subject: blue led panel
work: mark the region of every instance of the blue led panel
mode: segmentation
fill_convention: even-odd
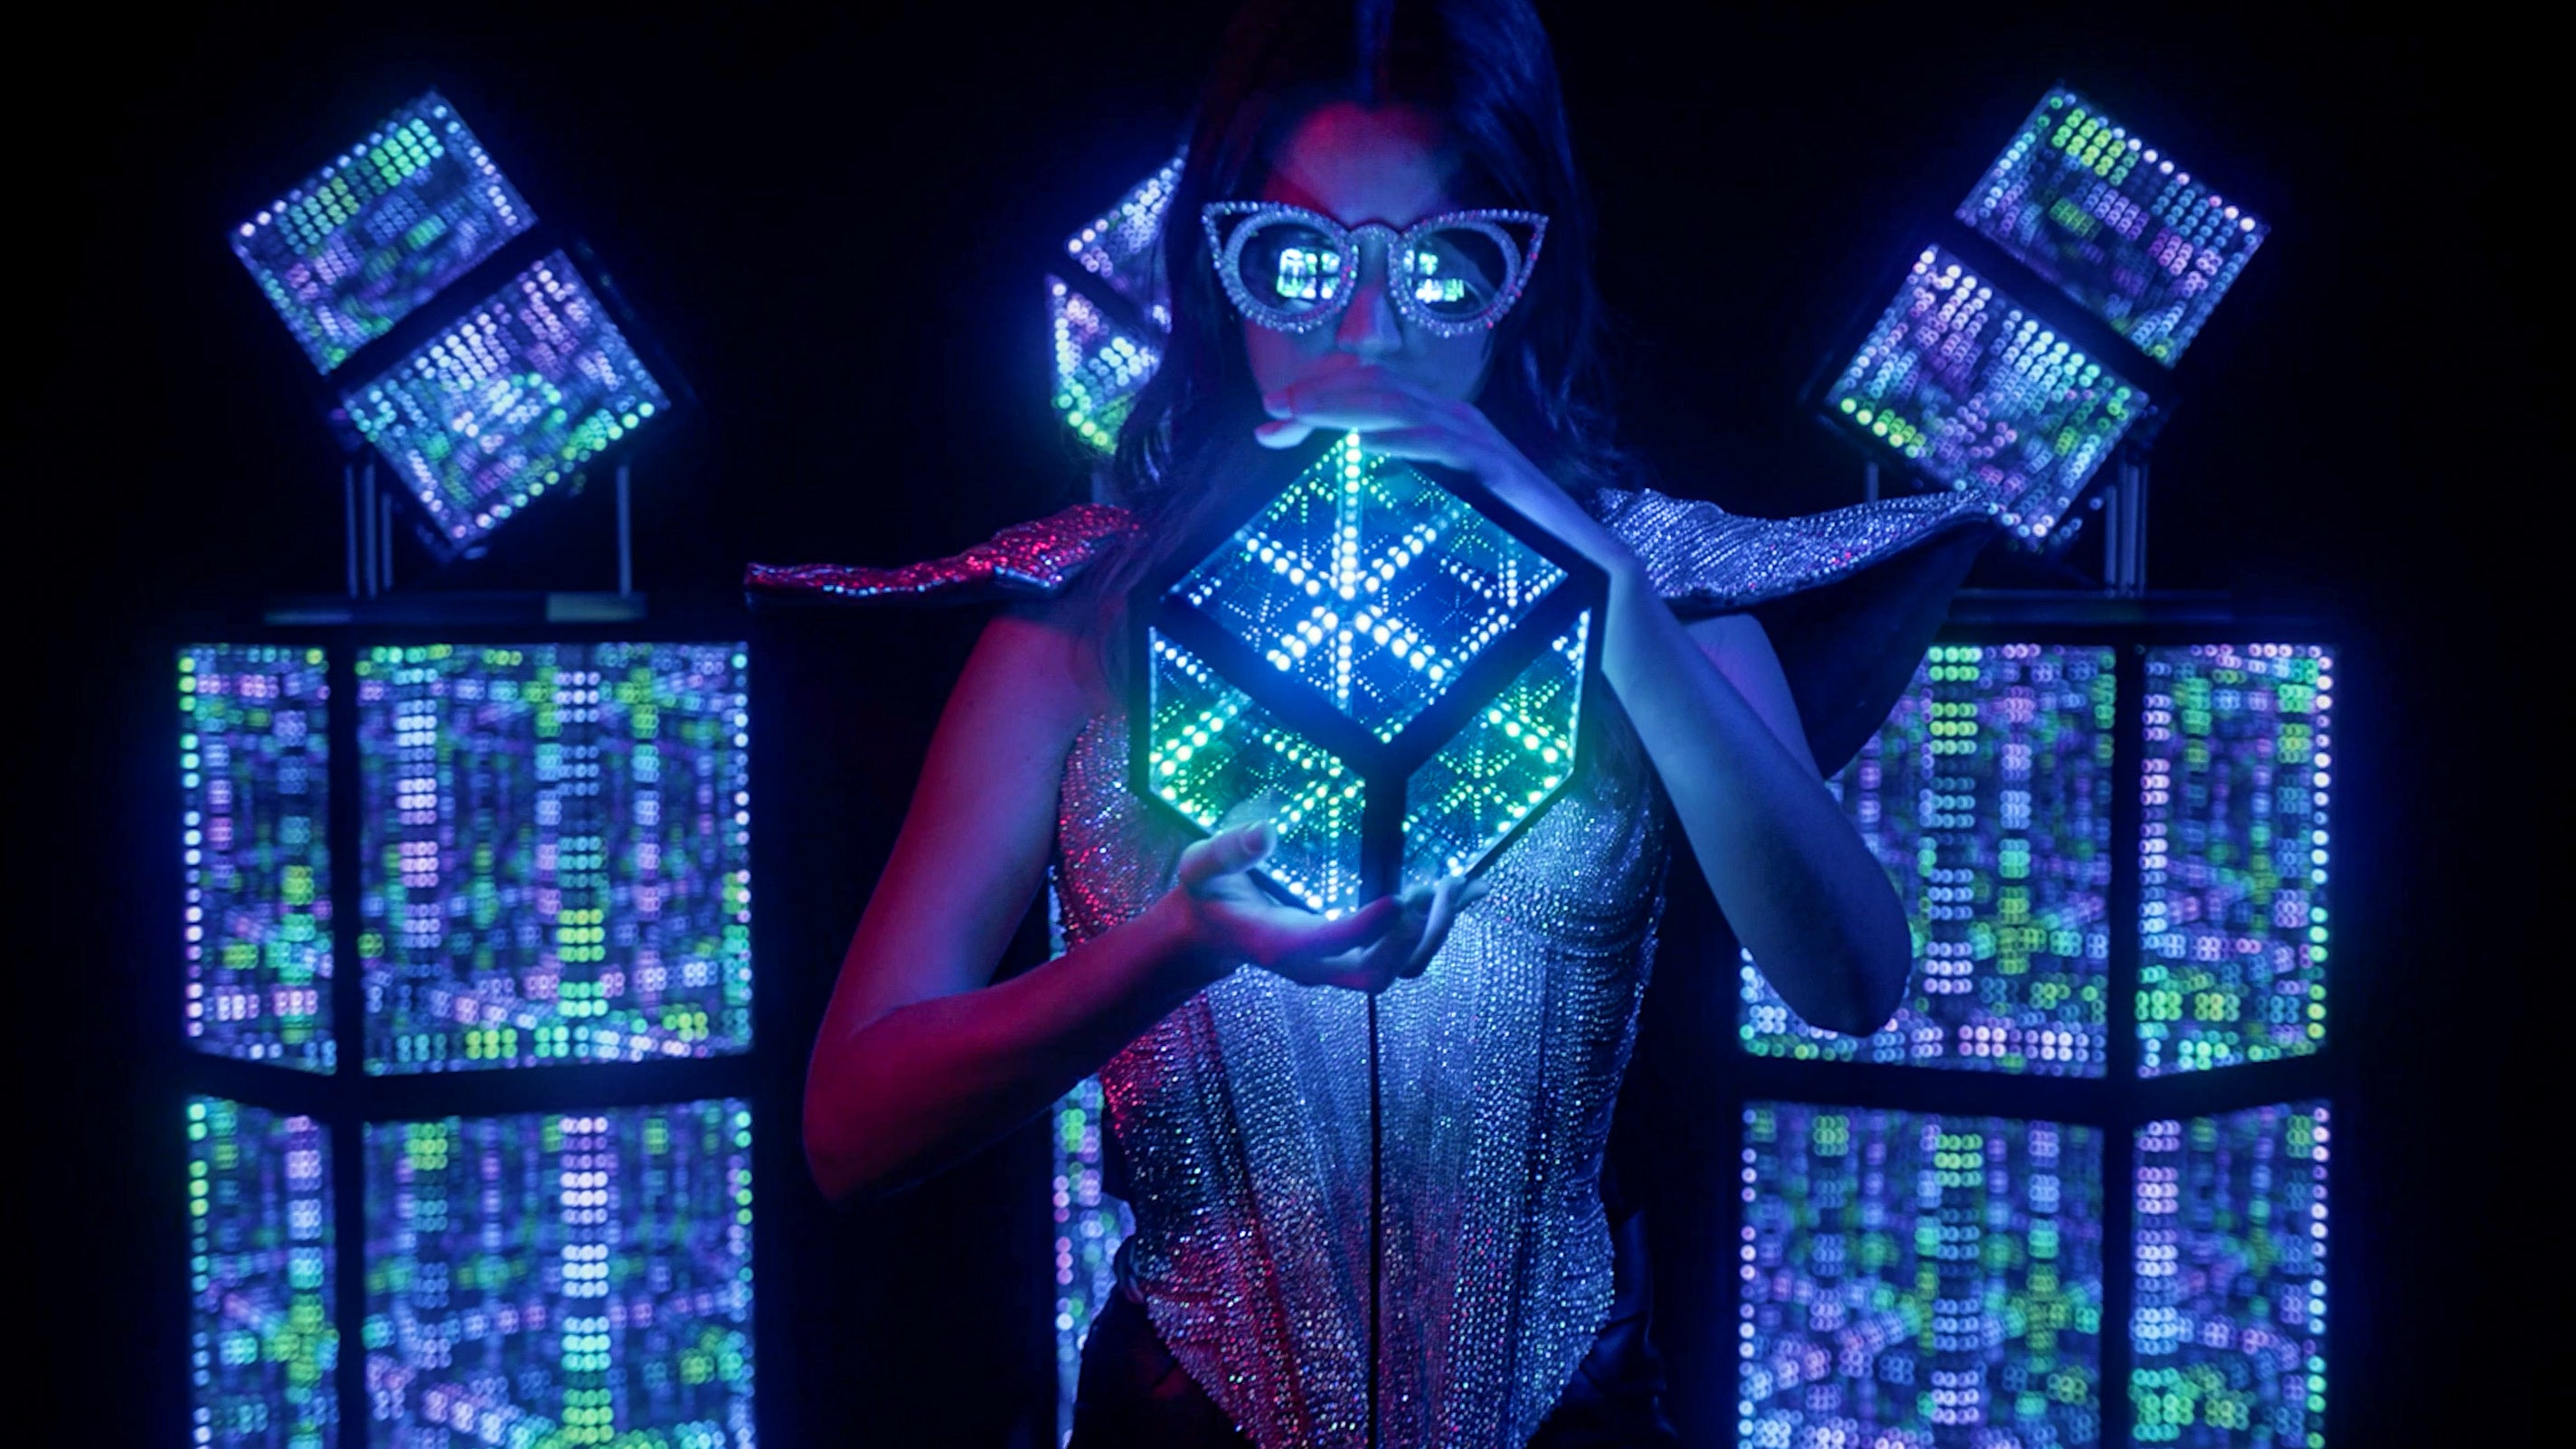
[[[1068,1435],[1079,1374],[1080,1352],[1092,1324],[1116,1290],[1114,1256],[1134,1226],[1128,1206],[1104,1192],[1104,1136],[1108,1125],[1098,1078],[1086,1079],[1057,1103],[1053,1113],[1053,1206],[1056,1297],[1055,1329],[1060,1391],[1060,1434]]]
[[[370,1125],[366,1128],[367,1192],[366,1372],[377,1441],[406,1449],[535,1449],[588,1444],[687,1449],[750,1449],[753,1443],[750,1106],[738,1100],[710,1100],[663,1106]]]
[[[1145,309],[1158,324],[1168,327],[1168,287],[1160,266],[1161,230],[1184,165],[1185,156],[1177,155],[1133,186],[1095,220],[1065,241],[1069,259]]]
[[[739,642],[379,646],[357,660],[361,797],[360,961],[368,1010],[365,1059],[369,1072],[407,1072],[718,1055],[746,1050],[751,1032],[747,659]]]
[[[1872,742],[1830,784],[1907,904],[1917,958],[1907,997],[1891,1024],[1866,1040],[1819,1031],[1801,1022],[1744,957],[1739,1039],[1752,1054],[2095,1077],[2104,1071],[2114,696],[2113,651],[2100,647],[2021,645],[1936,645]]]
[[[1118,432],[1159,359],[1159,345],[1133,337],[1110,320],[1098,305],[1051,275],[1047,280],[1054,351],[1055,406],[1069,429],[1102,455],[1115,452]]]
[[[328,1073],[335,1061],[330,982],[333,967],[328,818],[327,672],[323,650],[301,646],[215,644],[186,647],[177,653],[182,801],[180,828],[184,888],[185,1030],[192,1047],[217,1054]]]
[[[327,1129],[309,1117],[281,1115],[218,1098],[196,1097],[187,1102],[191,1312],[191,1444],[219,1449],[329,1449],[338,1442],[339,1407],[334,1377],[340,1343],[332,1315],[334,1285],[332,1177]]]
[[[2017,539],[2036,543],[2050,533],[2149,402],[2145,394],[1938,247],[1923,250],[1899,291],[1828,394],[1828,415],[1847,432],[1919,474],[1984,500]]]
[[[576,478],[586,461],[669,408],[669,399],[566,256],[560,250],[537,262],[390,369],[342,397],[348,416],[361,435],[376,446],[431,518],[446,549],[466,550],[546,491]]]
[[[343,154],[234,230],[232,247],[320,372],[329,372],[534,223],[533,213],[444,99],[433,90],[403,106]]]
[[[2218,196],[2076,93],[2059,87],[2045,96],[1958,210],[1958,217],[2099,317],[2150,357],[2169,366],[2180,357],[2269,230],[2264,223]]]
[[[2187,1445],[2192,1449],[2315,1449],[2325,1441],[2328,1108],[2322,1103],[2260,1107],[2212,1117],[2149,1123],[2137,1132],[2136,1267],[2131,1393],[2137,1445]]]
[[[2141,862],[2140,1072],[2149,1076],[2274,1059],[2316,1051],[2325,1037],[2330,839],[2332,656],[2317,646],[2260,644],[2154,648],[2146,656]]]
[[[1745,1108],[1739,1442],[1764,1448],[1965,1445],[2045,1449],[2100,1443],[2102,1142],[2096,1129],[2057,1123],[1757,1102]]]

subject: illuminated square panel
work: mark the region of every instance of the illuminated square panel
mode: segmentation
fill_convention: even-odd
[[[1177,155],[1128,190],[1109,209],[1065,242],[1068,255],[1074,262],[1147,310],[1157,324],[1169,327],[1167,284],[1161,273],[1161,229],[1180,178],[1185,157]]]
[[[2136,1279],[2130,1391],[2138,1445],[2178,1445],[2193,1449],[2306,1449],[2323,1444],[2326,1390],[2328,1107],[2309,1103],[2261,1107],[2217,1116],[2146,1124],[2137,1134]]]
[[[2259,644],[2152,648],[2147,650],[2142,788],[2139,1067],[2143,1075],[2214,1068],[2314,1052],[2326,1037],[2330,840],[2332,655],[2318,646]]]
[[[534,223],[533,213],[450,106],[434,90],[406,104],[342,155],[235,229],[231,245],[318,370],[326,374]]]
[[[357,660],[361,801],[360,961],[367,1004],[366,1063],[369,1072],[409,1072],[718,1055],[748,1049],[751,1024],[747,658],[740,642],[378,646]]]
[[[1053,1113],[1053,1207],[1056,1298],[1055,1330],[1059,1376],[1060,1434],[1069,1435],[1082,1349],[1092,1324],[1116,1290],[1114,1257],[1134,1226],[1128,1206],[1104,1192],[1104,1137],[1108,1123],[1097,1077],[1087,1078],[1057,1103]]]
[[[187,1102],[191,1312],[191,1444],[228,1449],[329,1449],[339,1441],[339,1406],[334,1378],[340,1342],[333,1321],[333,1210],[328,1130],[309,1117],[281,1115],[219,1098],[194,1097]]]
[[[1582,613],[1512,681],[1406,780],[1403,871],[1407,881],[1469,873],[1570,776],[1577,753],[1590,613]]]
[[[2264,223],[2194,180],[2192,174],[2075,93],[2059,87],[2044,97],[1958,210],[1958,217],[2099,317],[2151,358],[2169,365],[2179,358],[2269,231]]]
[[[2100,1076],[2104,1069],[2115,652],[2094,646],[1934,645],[1884,725],[1831,785],[1907,907],[1917,959],[1906,997],[1892,1023],[1868,1039],[1824,1032],[1804,1024],[1769,985],[1748,953],[1742,964],[1740,1040],[1752,1054],[2070,1076]]]
[[[449,551],[466,550],[550,489],[569,483],[592,457],[668,409],[670,400],[564,253],[558,251],[537,262],[375,379],[343,396],[351,424],[389,460],[402,486],[428,513]]]
[[[1979,497],[2018,539],[2035,542],[2048,536],[2148,403],[2147,395],[1937,246],[1921,252],[1897,294],[1828,393],[1828,416],[1848,433],[1927,479]]]
[[[2101,1442],[2102,1143],[2097,1129],[2059,1123],[1759,1102],[1745,1108],[1739,1383],[1741,1444],[1760,1446],[2094,1445]]]
[[[1103,454],[1114,452],[1120,428],[1159,359],[1159,344],[1134,337],[1111,321],[1097,304],[1055,277],[1048,277],[1049,309],[1054,351],[1055,406],[1068,427],[1089,446]]]
[[[738,1100],[706,1100],[675,1105],[369,1125],[367,1129],[366,1373],[378,1442],[411,1449],[600,1444],[746,1449],[753,1445],[750,1106]]]
[[[324,651],[303,646],[217,644],[185,647],[177,655],[182,801],[180,828],[184,888],[185,1032],[195,1049],[326,1073],[335,1063],[330,983],[333,968],[331,882],[328,848],[328,682]]]

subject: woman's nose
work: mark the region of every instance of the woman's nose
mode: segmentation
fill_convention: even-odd
[[[1359,356],[1363,361],[1375,361],[1399,349],[1403,341],[1400,322],[1389,291],[1392,247],[1366,247],[1350,301],[1336,326],[1336,349]]]

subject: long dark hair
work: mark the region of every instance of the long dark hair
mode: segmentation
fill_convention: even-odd
[[[1525,457],[1580,499],[1612,480],[1618,463],[1609,436],[1598,340],[1600,309],[1592,275],[1592,218],[1575,170],[1553,50],[1530,0],[1362,0],[1338,5],[1252,0],[1229,27],[1197,110],[1186,162],[1162,230],[1163,264],[1171,283],[1171,334],[1163,357],[1122,431],[1108,480],[1111,499],[1136,510],[1163,536],[1202,499],[1205,481],[1261,419],[1233,308],[1218,287],[1198,213],[1207,201],[1255,196],[1265,182],[1274,152],[1304,115],[1331,101],[1415,106],[1437,117],[1464,161],[1459,204],[1522,208],[1550,217],[1542,258],[1522,299],[1498,328],[1480,407]]]

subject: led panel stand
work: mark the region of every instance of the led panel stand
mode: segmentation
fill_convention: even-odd
[[[1280,837],[1262,875],[1287,900],[1333,915],[1422,880],[1474,872],[1555,798],[1575,769],[1585,717],[1584,688],[1596,671],[1605,580],[1597,568],[1465,480],[1362,451],[1354,435],[1333,439],[1282,487],[1257,491],[1182,547],[1144,595],[1135,651],[1140,699],[1131,711],[1133,787],[1202,832],[1269,817]]]

